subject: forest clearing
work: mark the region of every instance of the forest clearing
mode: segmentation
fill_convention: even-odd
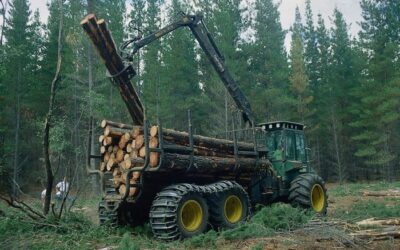
[[[340,186],[336,184],[328,184],[329,194],[329,210],[326,217],[316,217],[298,209],[292,209],[286,204],[275,204],[264,208],[255,215],[251,220],[239,228],[220,232],[210,231],[203,235],[182,241],[174,242],[155,241],[148,226],[133,228],[124,227],[117,230],[104,227],[98,227],[97,206],[100,197],[87,199],[81,197],[68,216],[56,227],[26,222],[26,218],[22,219],[13,209],[1,205],[0,210],[6,212],[7,218],[3,213],[0,222],[0,241],[3,249],[19,249],[23,248],[34,249],[177,249],[307,249],[334,249],[338,248],[361,249],[398,249],[400,245],[399,230],[400,198],[395,196],[386,196],[374,197],[362,195],[366,191],[371,192],[393,190],[400,190],[400,182],[391,183],[375,182],[377,183],[344,184]],[[357,222],[368,220],[372,218],[379,220],[398,220],[389,225],[357,225]],[[28,201],[37,200],[30,195],[22,197]],[[372,230],[367,237],[357,235],[366,233],[366,230]],[[374,237],[372,232],[379,232]]]
[[[0,115],[0,248],[67,249],[189,249],[311,249],[315,248],[396,249],[400,247],[400,167],[400,2],[393,0],[351,0],[353,5],[332,7],[330,14],[323,11],[315,0],[299,0],[291,7],[292,21],[287,25],[285,3],[273,0],[223,0],[210,4],[205,0],[135,0],[131,1],[51,0],[47,4],[26,0],[0,0],[0,51]],[[357,32],[345,18],[356,18]],[[32,13],[31,4],[40,7]]]

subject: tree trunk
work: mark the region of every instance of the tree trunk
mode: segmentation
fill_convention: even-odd
[[[77,87],[78,82],[75,78],[74,85],[74,119],[73,140],[73,144],[75,149],[79,148],[78,137],[79,133],[78,126],[78,105],[77,92],[78,94]],[[78,150],[74,150],[74,158],[75,168],[76,170],[75,175],[77,179],[76,182],[76,189],[79,190],[79,185],[81,182],[81,173],[79,173],[81,168],[79,168],[79,161]],[[78,64],[75,64],[75,73],[77,74],[79,70]]]
[[[93,116],[92,92],[93,90],[93,82],[94,84],[93,77],[93,46],[89,42],[87,51],[88,55],[88,64],[87,66],[88,70],[88,74],[89,108],[89,116],[91,120]],[[91,175],[92,191],[96,196],[97,194],[98,196],[100,187],[99,186],[99,179],[98,175]],[[94,133],[92,133],[92,137],[88,139],[90,139],[91,146],[91,150],[90,154],[95,156],[95,150],[96,146],[95,142]],[[94,11],[94,7],[95,1],[91,0],[87,0],[87,12],[89,13],[93,13]],[[95,163],[94,161],[90,161],[90,166],[91,170],[96,168]],[[95,125],[93,121],[91,124],[92,127],[90,129],[95,132]]]
[[[335,113],[332,108],[331,118],[332,120],[332,125],[334,141],[335,153],[337,167],[338,173],[339,183],[341,186],[344,180],[344,167],[341,161],[341,157],[339,141],[338,136],[339,138],[337,124],[337,120],[335,114]]]
[[[63,1],[59,0],[60,15],[58,35],[57,65],[55,74],[51,84],[50,98],[49,103],[49,107],[48,112],[46,116],[44,130],[44,139],[43,143],[44,151],[45,165],[47,178],[46,193],[43,211],[44,214],[47,215],[49,211],[51,198],[51,194],[53,183],[54,176],[53,175],[50,159],[49,148],[49,135],[55,97],[57,84],[60,79],[60,73],[62,62],[62,46],[63,24]]]
[[[228,97],[227,93],[228,94],[226,89],[225,88],[224,94],[225,94],[224,98],[225,112],[225,139],[228,139],[229,138],[228,129],[229,125],[227,124],[229,123],[228,120]]]
[[[2,24],[0,38],[0,46],[4,45],[3,44],[4,29],[6,21],[6,16],[8,4],[9,1],[7,0],[4,2],[1,0],[0,2],[2,6]]]
[[[18,181],[17,179],[18,175],[19,157],[19,141],[20,121],[20,94],[21,74],[21,70],[22,70],[20,65],[18,65],[18,69],[16,87],[16,105],[15,110],[16,114],[15,127],[15,131],[14,158],[13,174],[12,193],[15,198],[17,195],[17,185]]]

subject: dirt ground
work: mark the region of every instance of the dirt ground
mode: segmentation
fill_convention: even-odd
[[[348,194],[343,196],[335,194],[337,193],[328,191],[340,188],[337,184],[327,184],[329,199],[328,213],[326,218],[320,218],[324,221],[320,224],[307,226],[289,233],[280,233],[276,236],[266,238],[250,239],[237,243],[234,247],[237,249],[262,249],[266,250],[275,249],[289,250],[330,249],[380,249],[384,250],[391,249],[396,250],[400,249],[400,239],[394,239],[390,237],[378,240],[374,239],[360,239],[352,237],[350,233],[359,228],[353,228],[351,224],[347,224],[341,225],[336,217],[338,212],[342,212],[346,213],[351,210],[354,205],[358,203],[367,202],[372,199],[376,202],[385,204],[387,206],[391,206],[393,202],[384,197],[367,197],[362,195],[362,191],[368,190],[369,185],[363,186],[361,190],[354,191],[350,190]],[[400,201],[400,197],[396,198]],[[397,217],[400,217],[399,213]]]
[[[366,197],[362,195],[362,191],[368,190],[369,185],[363,185],[359,188],[356,186],[349,187],[344,186],[340,187],[336,184],[328,184],[329,204],[327,216],[313,220],[302,228],[287,232],[279,232],[272,237],[247,239],[234,241],[217,240],[217,249],[241,249],[245,250],[256,249],[262,249],[266,250],[275,249],[288,249],[286,250],[310,249],[400,249],[400,239],[394,239],[390,237],[378,240],[374,239],[363,239],[351,236],[351,233],[358,229],[352,223],[337,217],[344,213],[350,213],[355,204],[371,201],[371,197]],[[97,222],[97,210],[89,207],[82,207],[81,210],[91,218],[95,222]],[[374,202],[383,203],[387,206],[393,205],[391,200],[386,197],[373,197]],[[113,246],[105,248],[113,250]],[[376,184],[371,189],[376,189]],[[400,197],[396,198],[400,201]]]

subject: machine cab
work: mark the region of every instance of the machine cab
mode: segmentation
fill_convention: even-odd
[[[261,134],[268,151],[268,157],[278,175],[283,177],[286,176],[292,172],[306,172],[308,160],[306,146],[305,148],[304,125],[302,124],[284,121],[277,121],[275,122],[271,122],[259,124],[261,130]]]

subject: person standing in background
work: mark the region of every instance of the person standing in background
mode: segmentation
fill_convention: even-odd
[[[66,180],[66,177],[64,177],[63,181],[59,182],[56,186],[56,198],[60,200],[61,200],[67,195],[69,188],[69,184]]]

